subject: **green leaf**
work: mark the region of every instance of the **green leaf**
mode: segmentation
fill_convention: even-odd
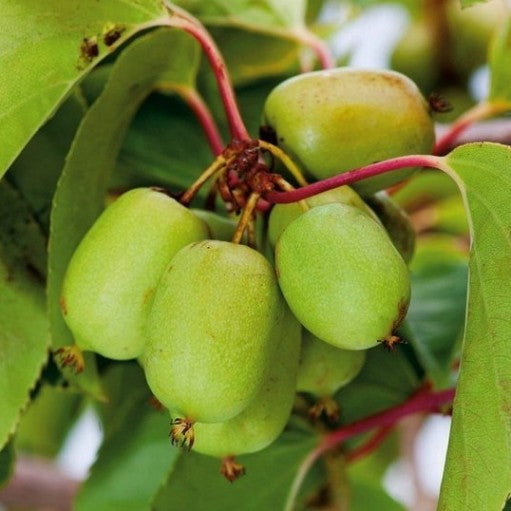
[[[146,185],[157,185],[180,191],[187,188],[211,162],[212,155],[201,127],[188,107],[179,98],[153,94],[142,106],[127,134],[121,150],[115,171],[110,184],[113,188]],[[203,187],[201,195],[205,195],[208,191]]]
[[[225,59],[233,83],[237,85],[252,83],[264,77],[277,76],[284,74],[299,73],[297,66],[299,54],[299,46],[295,40],[283,37],[284,33],[281,31],[274,34],[266,34],[248,31],[244,28],[225,27],[219,28],[213,25],[208,27]],[[251,59],[246,59],[249,54]]]
[[[82,397],[77,393],[57,387],[46,385],[40,389],[37,395],[21,418],[16,436],[16,448],[25,453],[51,458],[57,455],[65,439],[67,433],[76,420],[81,409]]]
[[[463,331],[465,316],[467,284],[467,265],[462,256],[447,251],[444,237],[440,243],[428,242],[426,246],[419,246],[417,255],[412,264],[411,270],[412,286],[412,297],[402,334],[405,339],[412,344],[417,355],[428,376],[437,388],[444,388],[452,385],[452,365],[457,352]]]
[[[511,148],[497,144],[484,143],[464,145],[456,149],[445,158],[446,171],[457,183],[465,201],[472,239],[469,266],[469,291],[462,357],[446,464],[439,503],[439,510],[455,509],[501,511],[511,491],[511,328],[509,309],[511,302],[511,175]]]
[[[64,160],[86,108],[84,101],[76,91],[63,104],[53,118],[38,131],[11,166],[6,176],[16,187],[28,203],[35,217],[43,227],[46,233],[49,231],[49,216],[51,204],[57,181],[64,165]]]
[[[74,343],[71,334],[64,322],[60,311],[59,300],[64,274],[71,256],[84,235],[104,208],[107,184],[127,129],[141,103],[150,93],[158,81],[163,80],[170,85],[192,87],[199,56],[198,44],[187,34],[178,30],[160,29],[140,38],[124,50],[116,62],[104,91],[84,117],[70,151],[55,194],[51,216],[51,228],[49,246],[49,275],[48,292],[50,324],[53,344],[57,347]],[[85,371],[77,376],[69,376],[79,386],[97,397],[101,396],[93,359],[90,355],[86,361]]]
[[[4,446],[16,427],[21,412],[29,402],[29,395],[37,380],[48,355],[48,323],[45,311],[44,278],[46,265],[45,239],[32,217],[27,206],[13,189],[5,183],[0,183],[0,411],[0,449]]]
[[[135,364],[119,364],[111,369],[107,377],[109,387],[120,385],[122,393],[111,393],[109,403],[105,406],[110,409],[106,415],[109,419],[105,425],[106,435],[88,479],[82,486],[77,496],[75,508],[78,511],[149,511],[153,500],[159,489],[163,486],[179,455],[179,451],[171,446],[168,436],[170,418],[166,411],[157,411],[150,404],[150,395],[142,370]]]
[[[237,85],[247,83],[263,77],[280,75],[293,68],[298,72],[298,59],[301,42],[304,38],[306,6],[305,0],[264,0],[256,2],[249,0],[216,0],[205,2],[201,0],[181,0],[175,2],[198,17],[209,29],[226,61],[232,81]]]
[[[400,346],[393,352],[386,351],[382,346],[367,350],[366,361],[360,373],[350,384],[339,391],[335,397],[340,406],[342,422],[347,424],[401,403],[419,387],[420,383],[414,368],[405,354],[404,346]]]
[[[490,101],[498,102],[502,101],[509,102],[511,107],[511,16],[498,31],[491,44],[489,56],[490,76],[491,76],[489,98]]]
[[[87,73],[90,68],[107,56],[127,38],[148,26],[157,24],[157,20],[166,14],[162,5],[158,0],[69,0],[63,2],[59,0],[26,0],[19,2],[8,0],[0,0],[1,19],[0,24],[0,66],[2,73],[0,84],[0,138],[2,145],[0,156],[0,177],[39,128],[52,114],[77,81]],[[120,38],[108,46],[103,39],[112,27],[119,32]],[[98,56],[94,57],[94,37],[97,41]]]
[[[255,2],[251,0],[211,0],[206,2],[202,0],[178,0],[175,4],[184,8],[198,17],[206,24],[227,25],[242,27],[253,30],[258,30],[266,32],[301,26],[304,22],[306,10],[306,0],[264,0]]]
[[[0,451],[0,487],[1,489],[10,478],[14,470],[15,454],[14,446],[13,442],[8,442]]]
[[[484,3],[490,1],[488,0],[460,0],[460,3],[463,9],[464,8],[469,7],[476,4],[480,3]]]
[[[154,504],[154,511],[181,511],[187,509],[195,511],[218,511],[240,509],[244,511],[282,510],[294,476],[299,465],[308,452],[316,446],[318,441],[317,437],[287,431],[273,445],[257,453],[236,457],[237,461],[246,467],[246,475],[237,480],[231,485],[219,474],[220,460],[197,454],[193,452],[182,454],[167,484],[158,496]],[[302,493],[302,499],[318,486],[320,479],[317,466],[309,475]]]

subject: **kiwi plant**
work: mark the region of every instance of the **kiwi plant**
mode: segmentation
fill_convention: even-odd
[[[488,32],[477,30],[477,60],[456,66],[440,56],[438,32],[444,22],[452,38],[458,24],[468,27],[480,20],[457,16],[453,2],[445,0],[440,13],[413,10],[412,22],[390,61],[396,69],[357,69],[337,64],[326,44],[304,26],[322,10],[324,2],[308,2],[302,27],[284,30],[278,45],[274,29],[258,32],[258,12],[222,2],[153,2],[163,14],[131,31],[129,23],[109,23],[100,34],[81,36],[76,71],[83,73],[110,55],[83,83],[75,101],[92,104],[71,148],[53,200],[25,192],[23,171],[13,172],[8,187],[19,188],[50,238],[48,292],[52,353],[40,384],[31,388],[35,396],[46,384],[70,386],[119,407],[91,478],[78,497],[78,511],[88,511],[103,467],[101,456],[113,447],[107,442],[126,443],[126,459],[137,464],[137,477],[155,477],[150,495],[134,494],[139,482],[124,487],[139,509],[210,509],[208,498],[190,505],[190,496],[218,483],[208,478],[212,462],[230,482],[247,475],[228,490],[238,491],[256,471],[274,470],[276,484],[290,487],[277,503],[247,505],[245,509],[352,509],[337,495],[349,476],[338,478],[348,461],[374,452],[397,420],[410,413],[438,411],[453,400],[452,374],[459,369],[453,354],[443,372],[431,357],[441,351],[438,328],[426,329],[413,300],[423,300],[430,321],[450,312],[459,321],[449,334],[458,341],[465,312],[465,290],[453,283],[448,290],[434,279],[438,265],[451,279],[466,271],[468,229],[462,221],[455,242],[430,238],[425,253],[423,235],[432,230],[435,203],[454,204],[458,217],[463,205],[453,188],[423,172],[426,166],[452,173],[443,156],[465,124],[455,126],[435,144],[435,122],[442,101],[425,99],[422,92],[452,85],[444,72],[448,67],[456,83],[479,64]],[[32,224],[25,220],[0,231],[0,276],[15,283],[21,271],[33,280],[48,278],[28,257],[23,237],[12,252],[24,262],[14,269],[3,263],[2,243]],[[169,144],[178,156],[150,142],[145,130],[156,119],[172,131]],[[459,294],[456,311],[426,302],[435,292]],[[295,476],[279,468],[281,448],[300,463]],[[99,164],[83,168],[73,162],[84,146]],[[446,259],[431,256],[439,243],[463,254]],[[139,151],[146,156],[144,171],[133,171],[130,158]],[[140,77],[128,58],[132,50],[150,78]],[[170,41],[184,52],[162,65]],[[449,53],[461,56],[470,47],[452,39]],[[325,464],[301,487],[310,468],[324,454]],[[17,303],[0,295],[0,327],[4,326],[1,313]],[[166,102],[178,111],[178,122],[161,114]],[[138,458],[134,445],[150,437],[148,450]],[[351,437],[376,429],[375,437],[352,443]],[[225,509],[244,509],[225,496],[219,499]],[[114,128],[105,130],[99,115],[102,106]],[[85,137],[89,114],[98,137]],[[459,165],[469,173],[476,164],[466,156]],[[175,171],[161,170],[159,159],[172,162]],[[463,190],[466,207],[474,199],[468,186]],[[170,464],[180,480],[166,482]],[[97,405],[105,418],[112,417],[107,405]],[[137,30],[144,31],[133,43],[123,45]],[[198,76],[196,89],[190,85],[192,67]],[[189,483],[189,473],[200,473],[201,481]],[[10,191],[0,187],[0,198],[11,200]],[[428,191],[414,191],[414,184],[423,182]],[[68,204],[69,224],[59,208]],[[98,208],[85,206],[88,193]],[[431,344],[426,348],[415,339],[422,336]],[[125,1],[129,4],[151,4],[150,0]],[[471,274],[488,269],[482,262]],[[352,498],[365,489],[361,481]],[[67,239],[61,249],[53,240]],[[120,397],[126,387],[131,400]],[[146,406],[150,398],[158,411]],[[161,455],[162,438],[168,451]],[[268,45],[277,55],[265,54]],[[199,65],[201,51],[207,58]],[[45,208],[52,208],[49,222]]]

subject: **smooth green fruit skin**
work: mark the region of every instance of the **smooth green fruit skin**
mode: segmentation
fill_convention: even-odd
[[[314,177],[322,179],[381,160],[408,154],[422,154],[431,152],[434,142],[434,127],[427,104],[417,87],[410,79],[396,72],[340,68],[301,74],[282,82],[269,94],[264,107],[264,121],[276,131],[278,144],[304,167]],[[410,175],[412,169],[405,169],[367,179],[353,185],[356,190],[363,195],[368,195],[396,183]]]
[[[358,209],[343,204],[335,203],[316,207],[301,215],[286,228],[277,242],[276,251],[276,269],[281,289],[288,304],[299,321],[317,337],[335,346],[346,349],[359,350],[375,346],[377,342],[391,335],[406,313],[410,296],[410,280],[407,266],[380,225]]]
[[[96,352],[106,357],[118,360],[124,360],[139,357],[145,346],[144,326],[157,284],[170,259],[179,249],[188,244],[208,237],[207,226],[176,201],[163,193],[149,188],[138,188],[125,193],[104,211],[86,234],[73,255],[64,278],[61,301],[64,318],[75,338],[76,343],[81,349]]]
[[[416,233],[406,212],[384,191],[380,191],[370,198],[366,199],[371,208],[378,216],[381,222],[388,234],[390,239],[406,263],[410,262],[413,256],[415,248]]]
[[[148,383],[157,399],[178,416],[200,422],[218,422],[230,419],[247,407],[261,387],[271,352],[270,334],[275,323],[281,298],[272,267],[260,253],[246,246],[215,240],[209,240],[189,245],[178,252],[171,261],[158,286],[147,324],[148,347],[143,359]]]
[[[241,413],[229,421],[213,424],[196,423],[195,427],[195,442],[192,449],[200,453],[218,457],[223,457],[255,452],[265,448],[279,436],[288,421],[294,400],[302,328],[283,301],[278,320],[272,332],[273,351],[270,364],[261,389],[249,406]]]
[[[376,219],[378,218],[371,209],[354,190],[347,186],[343,186],[315,195],[305,200],[306,204],[310,208],[325,204],[337,202],[350,205],[358,208]],[[268,237],[271,245],[275,246],[276,242],[283,231],[290,223],[304,212],[299,202],[285,204],[277,204],[273,207],[269,217],[268,230]]]
[[[310,393],[318,397],[332,396],[341,388],[353,380],[359,373],[364,363],[366,356],[366,351],[360,351],[346,350],[335,347],[323,341],[305,329],[302,338],[302,344],[297,382],[297,391]]]

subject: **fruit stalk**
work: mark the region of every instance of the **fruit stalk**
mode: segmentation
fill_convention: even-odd
[[[444,169],[443,159],[437,156],[425,155],[409,155],[390,159],[375,163],[328,178],[294,190],[282,192],[276,191],[272,191],[265,195],[265,199],[272,203],[290,203],[309,198],[322,192],[378,175],[395,170],[408,167],[426,167],[440,169]]]
[[[298,470],[288,495],[284,511],[293,511],[299,490],[307,474],[317,460],[325,453],[352,437],[369,431],[375,428],[385,428],[393,426],[400,420],[409,415],[427,412],[438,412],[441,406],[451,402],[455,395],[455,389],[453,388],[437,392],[432,392],[423,388],[403,403],[394,407],[342,427],[324,436],[318,446],[305,457]]]
[[[209,145],[212,152],[215,156],[219,156],[222,152],[224,148],[224,144],[217,125],[213,117],[209,108],[200,94],[194,88],[183,88],[178,90],[178,93],[188,105],[195,115],[201,126],[207,139]]]
[[[306,28],[302,29],[299,29],[292,31],[298,41],[306,45],[313,51],[317,58],[322,69],[331,69],[336,67],[335,59],[324,41]]]
[[[462,115],[451,125],[446,133],[437,140],[434,151],[434,155],[444,155],[463,131],[476,122],[495,116],[511,109],[511,104],[505,101],[499,102],[493,102],[485,101],[477,104]]]
[[[197,40],[209,61],[211,67],[215,75],[220,94],[224,107],[232,138],[239,140],[250,140],[250,137],[243,121],[239,110],[231,81],[227,69],[225,62],[216,44],[209,33],[201,23],[189,13],[169,2],[165,2],[166,6],[170,13],[170,17],[167,21],[167,25],[184,30]]]

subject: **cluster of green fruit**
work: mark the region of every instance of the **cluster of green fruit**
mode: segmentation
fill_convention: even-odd
[[[381,341],[391,341],[408,308],[410,285],[406,262],[411,254],[407,227],[398,209],[386,195],[376,194],[370,201],[382,212],[380,218],[354,190],[345,186],[297,203],[273,206],[261,251],[231,241],[237,226],[233,219],[202,210],[188,209],[160,189],[138,188],[125,193],[106,209],[80,243],[68,267],[62,291],[61,309],[78,347],[116,360],[139,359],[153,393],[172,415],[172,441],[202,453],[230,460],[223,469],[226,476],[232,480],[241,470],[232,460],[232,456],[260,450],[276,439],[289,419],[296,390],[316,395],[321,402],[315,413],[325,410],[332,416],[337,412],[326,398],[355,377],[364,363],[365,351]],[[433,142],[432,127],[425,102],[411,82],[396,73],[340,70],[303,75],[284,82],[270,94],[264,116],[275,133],[278,143],[309,172],[322,177],[382,158],[429,150]],[[365,181],[361,189],[367,195],[389,184],[388,178]],[[385,125],[399,131],[401,144],[380,133]],[[363,145],[360,136],[370,137],[371,143]],[[353,148],[343,153],[342,145]]]

